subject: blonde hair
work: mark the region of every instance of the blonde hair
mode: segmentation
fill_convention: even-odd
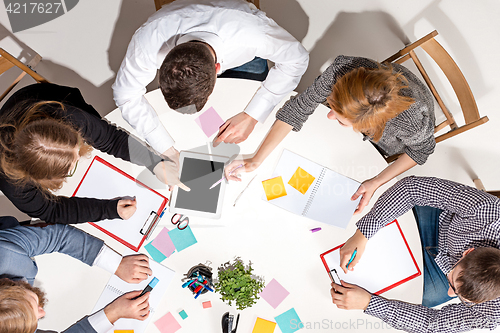
[[[414,99],[400,95],[400,90],[407,87],[407,81],[401,72],[394,73],[391,64],[378,64],[378,68],[373,69],[361,67],[353,70],[341,77],[334,85],[331,93],[327,100],[331,108],[339,114],[351,122],[354,130],[365,134],[372,138],[373,141],[378,142],[382,137],[387,121],[395,117],[404,110],[408,109],[414,101]]]
[[[80,133],[64,120],[51,117],[44,110],[65,109],[61,102],[47,101],[42,102],[24,102],[19,104],[2,117],[0,127],[0,169],[13,183],[21,185],[30,183],[44,190],[56,190],[62,187],[65,178],[75,158],[74,148],[80,145],[80,156],[88,155],[93,148],[85,144]]]
[[[39,305],[43,308],[46,302],[45,295],[39,288],[33,287],[26,282],[22,281],[15,281],[5,278],[0,280],[0,333],[34,333],[37,328],[38,319],[27,297],[27,290],[34,292],[39,297]]]

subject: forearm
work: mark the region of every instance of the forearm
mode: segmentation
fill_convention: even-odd
[[[292,130],[294,127],[282,121],[277,119],[274,123],[258,150],[252,159],[252,161],[260,165]]]
[[[402,154],[396,161],[388,166],[381,172],[373,178],[378,186],[379,187],[418,164],[406,154]]]
[[[475,311],[469,308],[465,308],[462,304],[451,304],[439,309],[428,308],[424,306],[395,300],[389,300],[379,296],[373,295],[367,308],[364,312],[369,315],[379,318],[393,327],[397,329],[413,333],[432,333],[436,332],[451,333],[468,331],[473,329],[486,328],[493,330],[497,325],[495,318],[488,318],[483,311]],[[491,306],[488,310],[494,313],[496,308]]]
[[[0,176],[0,189],[9,200],[21,211],[32,217],[39,218],[48,223],[71,224],[75,223],[96,222],[105,219],[110,219],[119,218],[117,211],[117,206],[118,200],[109,200],[90,198],[68,197],[61,196],[53,197],[45,195],[38,188],[29,185],[23,186],[17,186],[11,183],[7,179]]]

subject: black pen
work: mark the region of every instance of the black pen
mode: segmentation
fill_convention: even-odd
[[[150,282],[144,289],[139,296],[132,298],[132,300],[134,300],[142,296],[147,292],[152,291],[153,289],[159,281],[155,276]]]

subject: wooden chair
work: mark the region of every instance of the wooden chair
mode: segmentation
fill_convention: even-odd
[[[435,139],[437,143],[452,137],[487,122],[488,116],[480,117],[475,99],[465,78],[458,66],[448,53],[435,39],[439,32],[435,30],[424,37],[402,49],[392,56],[383,61],[386,62],[400,64],[410,59],[412,59],[444,114],[447,120],[435,126],[434,134],[449,126],[450,130],[443,134],[437,135]],[[445,75],[450,83],[457,97],[461,107],[465,121],[465,125],[459,127],[456,123],[452,114],[445,105],[414,50],[419,47],[422,48],[437,64]],[[386,157],[386,161],[390,163],[399,157],[399,155]]]
[[[17,67],[23,71],[13,82],[7,89],[0,97],[1,102],[9,93],[19,82],[26,74],[29,74],[33,79],[39,83],[42,82],[48,82],[46,79],[34,71],[33,69],[40,61],[42,59],[40,55],[36,54],[27,64],[24,64],[7,52],[4,49],[0,48],[0,76],[6,72],[13,67]]]
[[[474,179],[473,181],[477,189],[484,191],[490,194],[499,198],[500,198],[500,191],[486,191],[486,190],[481,180],[479,179]]]
[[[175,0],[154,0],[155,5],[156,9],[157,12],[163,5],[168,4],[174,1]],[[260,0],[247,0],[247,1],[252,3],[258,8],[260,8]]]

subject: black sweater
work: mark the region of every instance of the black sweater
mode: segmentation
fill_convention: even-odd
[[[0,123],[6,123],[9,111],[18,103],[26,100],[41,101],[57,101],[65,104],[65,112],[60,111],[49,114],[51,117],[63,119],[81,133],[85,141],[96,149],[122,159],[136,164],[145,166],[151,171],[162,159],[150,151],[143,144],[132,137],[126,132],[103,120],[92,106],[86,103],[78,89],[60,86],[52,84],[41,83],[28,86],[15,93],[4,105],[0,110]],[[90,198],[55,196],[47,197],[36,186],[30,185],[20,186],[14,185],[0,170],[0,189],[4,194],[18,209],[32,217],[39,218],[49,223],[60,223],[65,224],[74,223],[93,222],[105,219],[119,218],[117,211],[117,200],[106,200]]]

